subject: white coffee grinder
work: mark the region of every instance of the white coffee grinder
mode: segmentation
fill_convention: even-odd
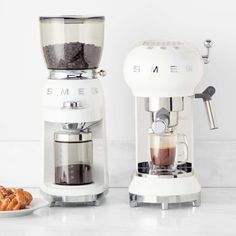
[[[43,194],[50,202],[52,206],[76,205],[81,204],[97,205],[108,190],[108,182],[106,141],[104,97],[99,77],[106,75],[104,70],[97,71],[102,53],[104,34],[104,16],[56,16],[54,17],[40,17],[41,36],[41,40],[44,57],[50,74],[48,79],[45,84],[44,94],[43,115],[43,164],[41,190]]]
[[[168,204],[175,203],[192,202],[193,206],[200,206],[200,199],[201,187],[194,174],[193,161],[193,117],[192,110],[194,98],[202,98],[205,104],[211,130],[217,128],[211,104],[211,98],[215,92],[214,87],[210,86],[203,93],[195,94],[195,89],[201,80],[203,75],[203,66],[209,62],[209,50],[212,45],[211,40],[207,40],[203,43],[207,49],[207,55],[201,56],[198,50],[189,43],[174,41],[145,41],[137,45],[127,56],[124,66],[124,74],[126,82],[132,91],[135,97],[136,127],[136,170],[129,185],[130,207],[138,206],[142,203],[160,203],[163,209],[168,209]]]

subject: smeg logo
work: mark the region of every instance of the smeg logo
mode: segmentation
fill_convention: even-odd
[[[67,96],[71,94],[72,93],[77,93],[79,95],[95,95],[99,93],[99,92],[98,88],[94,87],[89,88],[91,89],[80,88],[74,89],[64,88],[60,89],[48,88],[46,90],[46,95],[50,96],[51,95]]]

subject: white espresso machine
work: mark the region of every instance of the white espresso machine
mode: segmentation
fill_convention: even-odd
[[[195,89],[198,84],[202,80],[204,64],[209,63],[209,50],[212,45],[211,40],[207,40],[203,43],[207,49],[207,55],[201,56],[198,50],[192,45],[186,42],[172,41],[144,41],[135,46],[128,55],[125,61],[124,68],[124,77],[135,98],[136,150],[136,169],[129,186],[130,207],[135,207],[141,205],[141,203],[160,203],[163,209],[168,209],[168,204],[175,203],[192,202],[193,206],[200,206],[200,201],[201,187],[195,175],[193,165],[193,100],[200,97],[204,101],[211,129],[217,129],[211,103],[211,98],[215,92],[215,88],[211,86],[201,93],[195,95]]]
[[[108,180],[106,142],[105,117],[105,112],[103,91],[99,77],[105,75],[105,71],[97,69],[99,65],[102,52],[104,35],[104,16],[56,16],[54,17],[40,17],[41,37],[41,42],[44,56],[49,72],[49,77],[45,83],[45,87],[43,93],[43,162],[41,191],[51,204],[51,206],[62,206],[83,204],[98,205],[108,189]]]

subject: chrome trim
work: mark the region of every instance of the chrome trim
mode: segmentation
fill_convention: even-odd
[[[49,79],[56,80],[68,79],[76,80],[91,79],[95,79],[97,78],[96,74],[97,76],[96,70],[92,69],[88,70],[50,70],[50,74]]]
[[[49,74],[49,79],[56,80],[66,80],[64,79],[73,80],[78,80],[93,79],[97,79],[99,76],[102,77],[106,76],[106,71],[101,69],[102,70],[89,69],[85,69],[87,70],[51,70],[49,71],[50,75]]]
[[[58,131],[54,133],[54,141],[59,142],[69,142],[67,143],[75,142],[79,142],[92,141],[92,132],[82,132],[78,130],[72,131]]]
[[[218,126],[217,126],[215,117],[211,101],[212,101],[212,96],[215,94],[216,90],[213,86],[209,86],[201,93],[199,93],[195,94],[195,98],[200,99],[198,98],[203,99],[203,101],[205,105],[207,116],[208,116],[209,126],[211,130],[218,129]]]
[[[162,120],[164,115],[165,117],[165,125],[167,130],[172,129],[178,125],[178,112],[183,111],[184,109],[184,97],[173,97],[161,98],[155,97],[151,97],[149,98],[145,98],[145,110],[149,112],[152,112],[152,122],[156,122],[158,118],[159,119],[162,118]]]
[[[161,97],[162,98],[156,97],[148,97],[150,98],[145,98],[145,107],[146,111],[154,112],[158,111],[162,108],[165,108],[167,111],[172,112],[176,112],[183,111],[184,109],[184,97],[169,97],[165,98]]]
[[[162,210],[166,210],[168,209],[168,205],[174,203],[183,203],[192,202],[192,206],[195,207],[196,207],[200,206],[201,202],[201,192],[198,192],[198,193],[183,195],[163,196],[143,196],[130,193],[129,194],[129,199],[130,207],[137,207],[144,203],[161,204],[161,206]]]
[[[83,107],[80,101],[64,101],[63,103],[63,107],[61,108],[66,109],[79,109],[83,108]]]
[[[203,44],[204,44],[204,45],[207,50],[207,54],[202,56],[204,64],[208,64],[210,61],[209,56],[210,58],[210,49],[213,45],[213,43],[211,39],[206,39],[208,40],[205,40]]]
[[[215,116],[212,105],[211,100],[203,102],[205,103],[206,110],[209,123],[209,126],[211,130],[218,129],[218,126],[217,125]]]
[[[74,130],[78,129],[78,125],[80,124],[76,123],[62,123],[62,128],[65,130]]]
[[[49,20],[53,21],[58,19],[61,20],[75,20],[75,23],[78,19],[80,23],[84,22],[83,23],[86,21],[104,21],[105,19],[105,17],[104,16],[92,15],[59,15],[57,16],[40,16],[39,19],[41,21],[45,20]]]
[[[75,206],[80,206],[84,205],[89,206],[99,206],[102,202],[103,201],[105,196],[108,192],[108,189],[105,190],[105,191],[99,194],[92,195],[76,196],[59,196],[51,195],[46,193],[41,190],[41,194],[43,195],[45,199],[49,201],[49,205],[50,207],[54,207],[61,206],[59,207]]]
[[[166,175],[162,175],[148,174],[137,172],[133,174],[136,175],[140,177],[151,178],[179,178],[188,177],[194,175],[194,171],[192,169],[192,171],[188,173],[182,170],[178,170],[178,171],[173,172],[170,174]]]

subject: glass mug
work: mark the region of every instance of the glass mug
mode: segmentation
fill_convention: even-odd
[[[153,133],[149,134],[150,142],[151,169],[150,167],[151,173],[149,174],[155,174],[164,173],[162,174],[173,172],[176,170],[178,164],[182,164],[187,162],[188,156],[188,146],[186,136],[183,134],[177,134],[174,132],[170,132],[161,134],[158,135]]]

